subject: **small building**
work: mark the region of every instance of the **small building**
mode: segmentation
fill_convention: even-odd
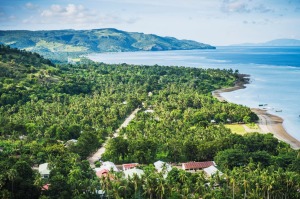
[[[182,169],[185,170],[193,170],[195,171],[200,170],[204,170],[202,169],[207,168],[211,166],[216,166],[215,162],[213,161],[208,161],[204,162],[193,162],[183,163],[182,165]]]
[[[154,113],[154,110],[150,109],[148,109],[143,112],[147,113]]]
[[[46,184],[42,186],[41,190],[44,191],[48,191],[49,189],[50,184]]]
[[[136,168],[139,164],[137,163],[131,163],[127,164],[124,164],[122,165],[123,171],[130,169]]]
[[[108,169],[106,170],[111,171],[111,169],[116,172],[118,172],[119,171],[115,164],[111,162],[107,161],[106,162],[102,162],[102,164],[100,168],[101,169]]]
[[[125,171],[124,172],[125,177],[128,178],[133,178],[135,175],[139,177],[140,179],[143,174],[144,176],[144,171],[140,169],[134,168],[133,169],[129,169]]]
[[[97,177],[102,178],[103,177],[107,177],[109,172],[109,170],[105,169],[101,169],[99,170],[95,170],[96,172]]]
[[[224,174],[218,170],[214,165],[211,166],[203,169],[204,173],[209,177],[210,177],[216,174],[217,173],[221,174],[220,175]]]
[[[49,164],[47,163],[43,163],[45,164],[40,164],[38,169],[40,174],[42,177],[43,178],[49,178],[50,173]]]
[[[165,168],[165,172],[170,172],[172,169],[171,165],[162,161],[158,160],[160,161],[155,162],[154,165],[157,171],[160,172],[162,172]]]
[[[72,140],[68,140],[65,144],[65,147],[70,147],[68,146],[74,145],[79,141],[75,139],[70,139]]]

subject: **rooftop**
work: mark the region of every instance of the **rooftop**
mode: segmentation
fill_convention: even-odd
[[[182,168],[185,170],[189,170],[193,169],[194,170],[199,169],[203,169],[211,166],[215,166],[215,165],[214,161],[207,161],[205,162],[192,162],[184,163],[182,164]]]

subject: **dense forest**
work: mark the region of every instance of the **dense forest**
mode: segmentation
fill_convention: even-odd
[[[105,198],[300,198],[300,154],[285,143],[279,141],[270,134],[249,133],[244,136],[235,134],[225,127],[225,123],[249,123],[257,121],[257,116],[247,107],[226,102],[220,102],[211,96],[211,91],[224,87],[233,86],[236,81],[243,81],[242,76],[236,71],[230,70],[156,66],[142,66],[122,64],[111,65],[84,60],[76,65],[67,64],[55,65],[37,54],[0,45],[0,198],[101,198],[98,190],[105,190]],[[141,108],[136,117],[127,127],[122,129],[119,137],[110,139],[102,159],[120,163],[138,162],[146,173],[141,177],[125,178],[121,172],[111,172],[109,178],[98,178],[86,158],[101,146],[108,137],[113,137],[114,132],[131,112],[137,108]],[[205,177],[202,172],[190,173],[180,169],[173,168],[167,177],[155,171],[153,163],[158,160],[176,163],[191,161],[199,161],[214,160],[223,175],[215,175],[210,178]],[[51,171],[49,179],[42,179],[35,167],[45,162],[49,163]],[[70,139],[77,139],[76,143],[67,144]],[[50,184],[48,190],[43,189],[44,184]]]

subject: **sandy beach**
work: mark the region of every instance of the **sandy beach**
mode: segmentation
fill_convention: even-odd
[[[292,148],[296,149],[300,149],[300,142],[289,134],[288,133],[284,128],[282,124],[284,120],[280,117],[271,114],[264,110],[256,108],[251,108],[251,110],[255,113],[256,113],[259,118],[258,125],[260,127],[260,131],[258,132],[265,133],[271,133],[278,139],[287,143],[291,145]],[[224,92],[229,92],[240,89],[244,89],[245,87],[243,83],[244,82],[239,82],[233,87],[216,90],[212,92],[212,95],[216,98],[221,101],[228,101],[220,94]]]

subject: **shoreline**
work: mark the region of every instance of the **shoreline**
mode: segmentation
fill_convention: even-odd
[[[269,113],[265,110],[257,108],[251,108],[250,106],[251,111],[255,113],[259,118],[258,122],[257,123],[259,127],[263,133],[272,133],[277,139],[286,143],[290,145],[294,150],[300,149],[300,141],[299,141],[288,133],[283,126],[283,119],[280,117]],[[221,94],[221,93],[226,92],[231,92],[237,90],[246,88],[245,84],[248,82],[246,82],[238,81],[233,87],[225,88],[212,91],[212,96],[219,100],[219,101],[223,102],[227,101]]]

